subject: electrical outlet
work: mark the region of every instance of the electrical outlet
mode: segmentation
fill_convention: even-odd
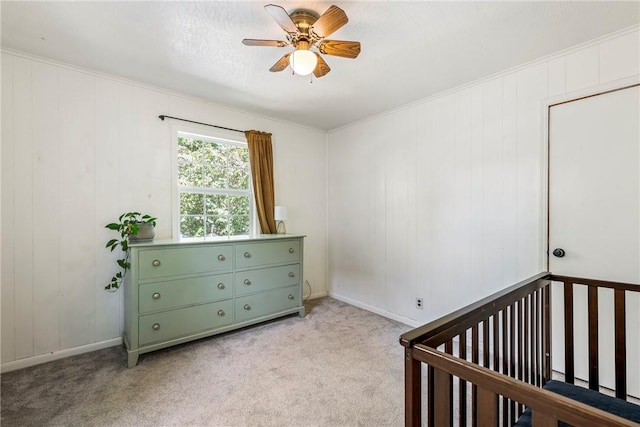
[[[416,308],[419,309],[423,309],[423,299],[421,298],[416,298]]]

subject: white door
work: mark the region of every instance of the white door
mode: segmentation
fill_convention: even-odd
[[[630,87],[552,106],[549,110],[549,209],[548,270],[556,274],[640,284],[640,86]],[[613,387],[613,291],[605,290],[599,292],[599,324],[600,370],[601,383]],[[628,339],[627,347],[628,393],[640,398],[640,374],[638,368],[640,357],[640,297],[634,295],[627,298],[627,315]],[[580,356],[575,365],[576,378],[588,379],[586,287],[579,287],[574,290],[575,354]],[[553,369],[563,371],[563,333],[553,328]],[[562,301],[562,292],[557,285],[552,293],[555,303],[554,318],[562,315],[557,303]]]

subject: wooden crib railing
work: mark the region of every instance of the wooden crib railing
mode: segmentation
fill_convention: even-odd
[[[429,426],[461,426],[512,425],[527,407],[532,409],[534,426],[556,425],[558,419],[579,426],[637,425],[631,422],[540,388],[551,379],[551,282],[562,282],[566,301],[564,313],[565,353],[565,382],[574,383],[573,316],[573,288],[577,285],[588,287],[589,355],[589,388],[599,390],[597,318],[598,308],[598,288],[613,288],[615,311],[615,395],[624,399],[627,392],[626,379],[625,292],[640,292],[640,286],[613,282],[552,275],[546,271],[437,320],[408,332],[400,337],[400,342],[405,348],[405,425],[418,427],[422,422],[422,365],[426,365],[426,421]]]

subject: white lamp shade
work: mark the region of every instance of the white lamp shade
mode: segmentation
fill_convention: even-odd
[[[282,206],[275,206],[274,211],[274,219],[277,221],[282,221],[287,219],[287,211],[286,207]]]
[[[289,61],[292,68],[296,74],[305,76],[313,72],[316,67],[317,63],[317,59],[316,54],[308,50],[297,49],[290,56]]]

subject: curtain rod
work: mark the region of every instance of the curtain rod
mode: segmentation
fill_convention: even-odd
[[[245,131],[229,128],[215,125],[211,124],[194,121],[175,117],[164,115],[160,115],[158,116],[163,122],[165,118],[167,118],[188,122],[217,128],[236,132],[245,133]]]

